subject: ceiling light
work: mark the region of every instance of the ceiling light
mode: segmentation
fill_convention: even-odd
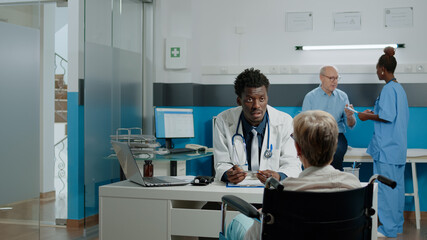
[[[329,45],[309,46],[296,46],[295,49],[296,50],[310,51],[313,50],[351,50],[372,49],[383,49],[386,47],[390,46],[394,48],[405,48],[405,44],[397,44],[393,43],[395,44],[374,44],[354,45]]]

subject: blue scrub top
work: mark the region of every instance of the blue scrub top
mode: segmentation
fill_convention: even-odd
[[[371,155],[374,160],[385,163],[401,165],[406,163],[407,147],[407,132],[409,117],[409,110],[406,93],[403,88],[398,82],[391,81],[385,85],[375,103],[374,112],[376,114],[382,119],[388,121],[386,122],[374,121],[374,133],[371,141],[366,152]]]
[[[349,103],[348,97],[346,93],[338,89],[336,89],[332,92],[331,96],[327,95],[325,91],[319,86],[308,93],[306,95],[303,102],[302,111],[313,110],[322,110],[327,112],[331,114],[335,119],[338,125],[339,133],[346,133],[347,119],[344,109],[346,104],[350,104]]]

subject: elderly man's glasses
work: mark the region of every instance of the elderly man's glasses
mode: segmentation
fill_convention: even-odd
[[[336,76],[332,76],[322,75],[327,78],[332,82],[337,81],[339,81],[341,78],[341,76],[338,76],[334,77]]]

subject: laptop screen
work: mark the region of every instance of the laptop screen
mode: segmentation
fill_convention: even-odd
[[[129,147],[126,142],[119,142],[113,141],[112,144],[123,171],[126,178],[134,182],[138,183],[142,185],[146,185],[145,184],[140,171],[134,158],[131,152]]]

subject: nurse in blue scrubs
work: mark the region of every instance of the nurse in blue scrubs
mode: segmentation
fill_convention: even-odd
[[[405,195],[404,184],[404,175],[407,151],[407,131],[409,116],[409,111],[406,93],[394,76],[394,72],[397,62],[394,56],[395,50],[391,47],[384,48],[384,53],[379,59],[376,67],[379,80],[384,80],[386,83],[375,103],[374,111],[366,110],[358,114],[359,119],[363,121],[370,120],[374,120],[374,134],[366,152],[371,155],[374,161],[374,174],[381,174],[397,182],[396,188],[392,189],[380,183],[378,187],[378,213],[379,219],[382,224],[378,229],[379,236],[383,235],[387,237],[397,237],[398,234],[403,232],[404,217],[403,216]]]

